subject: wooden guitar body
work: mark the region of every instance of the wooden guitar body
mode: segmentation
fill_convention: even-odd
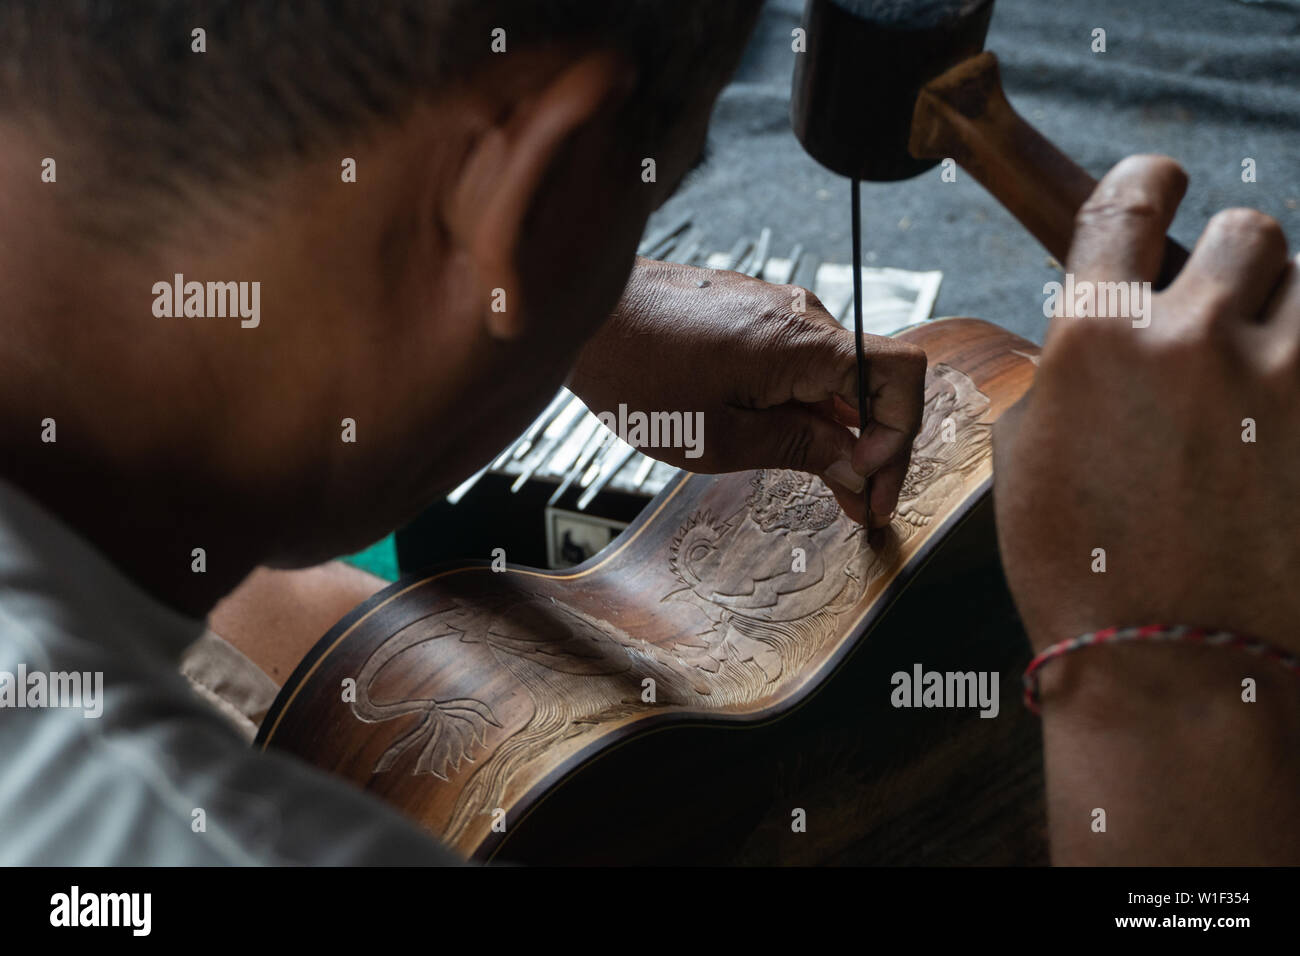
[[[971,636],[1015,619],[998,577],[989,511],[991,425],[1031,383],[1037,347],[989,323],[945,318],[901,333],[930,354],[924,424],[892,526],[869,536],[845,518],[821,480],[795,472],[765,471],[719,476],[684,476],[663,491],[614,544],[583,566],[562,573],[470,563],[405,578],[358,608],[323,638],[288,680],[264,723],[256,745],[284,749],[379,795],[466,857],[544,862],[805,862],[845,859],[845,846],[868,846],[877,863],[936,859],[924,843],[953,824],[921,819],[958,785],[964,794],[1007,806],[1018,847],[976,824],[947,845],[983,862],[1037,859],[1036,732],[1020,722],[1013,679],[1003,679],[1000,718],[910,713],[891,708],[889,674],[915,664],[1012,671],[1024,648],[1014,641],[983,645]],[[960,763],[961,749],[999,752],[1013,771]],[[910,608],[886,640],[886,610]],[[920,818],[902,821],[896,804],[920,808]],[[952,558],[965,541],[979,561]]]

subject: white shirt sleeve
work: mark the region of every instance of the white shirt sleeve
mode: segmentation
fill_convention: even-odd
[[[451,864],[459,858],[380,800],[285,754],[255,752],[220,715],[194,693],[177,669],[181,655],[204,631],[204,623],[177,614],[144,593],[80,537],[16,489],[0,481],[0,865]],[[74,701],[70,675],[80,675]]]

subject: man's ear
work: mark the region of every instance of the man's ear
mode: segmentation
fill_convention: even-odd
[[[626,95],[632,87],[630,69],[612,53],[597,51],[564,68],[541,89],[521,100],[474,141],[453,187],[447,220],[453,241],[471,257],[478,279],[489,333],[500,340],[514,338],[524,330],[523,308],[516,258],[526,217],[549,169],[567,140],[615,97]]]

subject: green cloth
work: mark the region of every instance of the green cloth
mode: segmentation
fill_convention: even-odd
[[[360,552],[339,558],[345,562],[391,582],[396,580],[400,575],[394,534],[390,534]]]

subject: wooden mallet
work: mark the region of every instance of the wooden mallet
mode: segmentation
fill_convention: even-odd
[[[803,22],[808,50],[797,58],[792,97],[792,126],[803,147],[825,167],[856,180],[889,181],[910,178],[950,157],[975,178],[1060,262],[1065,263],[1073,234],[1075,215],[1097,182],[1034,129],[1010,105],[1001,86],[996,56],[982,51],[994,0],[807,0]],[[1157,289],[1168,284],[1187,260],[1187,250],[1168,238]]]

